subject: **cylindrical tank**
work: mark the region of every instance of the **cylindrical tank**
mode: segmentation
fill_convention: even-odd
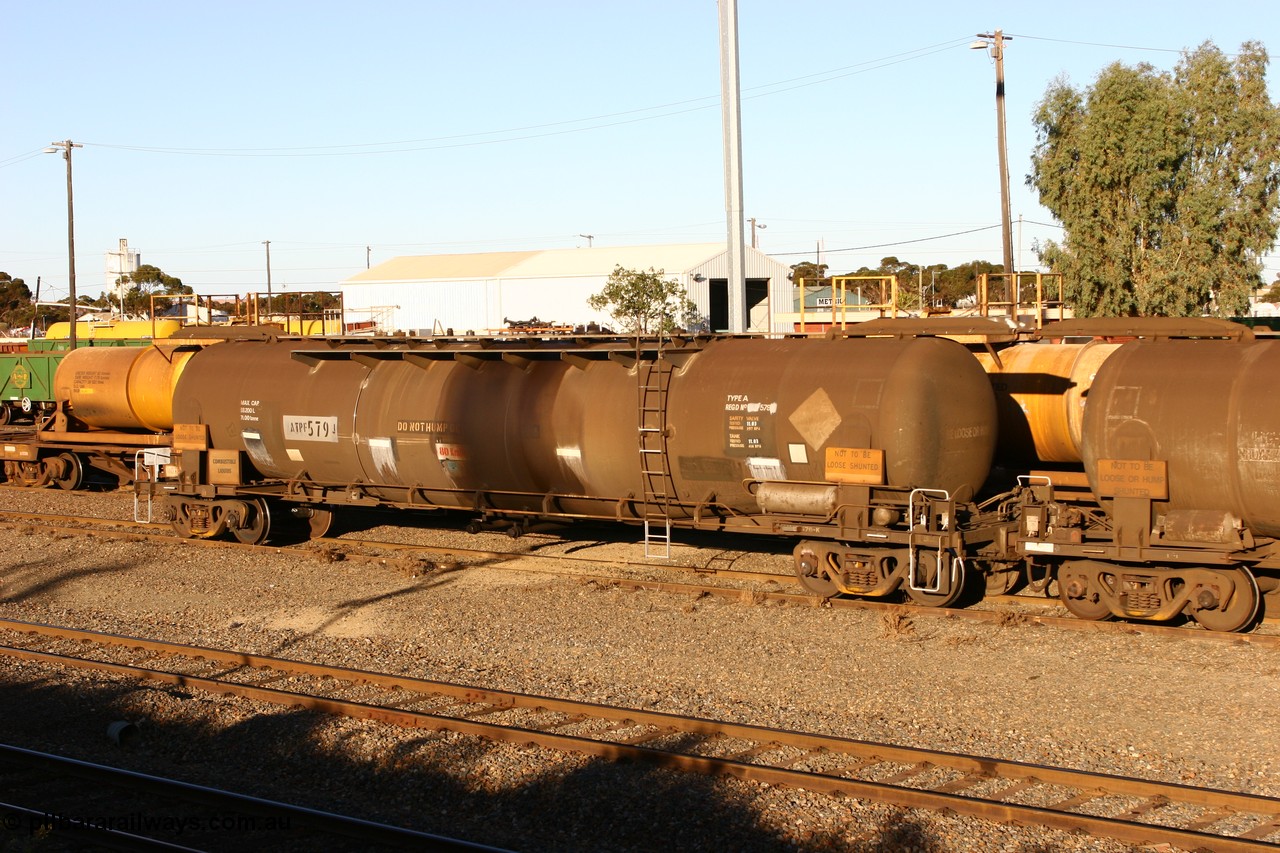
[[[986,352],[976,353],[978,359],[990,376],[996,397],[1000,428],[998,463],[1043,462],[1080,462],[1083,418],[1086,398],[1099,366],[1121,345],[1097,341],[1081,344],[1019,344],[1000,351],[997,358]]]
[[[211,447],[243,450],[263,476],[356,484],[372,495],[403,498],[405,492],[379,486],[415,486],[429,491],[432,502],[470,507],[474,491],[582,492],[546,470],[546,457],[556,460],[548,413],[554,402],[554,385],[570,367],[554,358],[529,370],[498,359],[454,360],[455,350],[465,357],[476,345],[417,355],[408,346],[365,343],[339,345],[313,340],[274,342],[233,341],[206,349],[188,366],[174,396],[176,422],[209,424]],[[531,459],[544,466],[539,477],[529,473]]]
[[[181,321],[173,319],[157,319],[153,321],[115,321],[108,323],[92,323],[81,321],[77,323],[77,340],[104,339],[108,340],[162,338],[167,338],[183,327]],[[50,324],[46,331],[45,339],[69,339],[70,323],[64,321]]]
[[[210,447],[244,450],[261,473],[270,477],[293,477],[304,475],[325,482],[350,482],[362,478],[357,451],[358,441],[353,422],[356,403],[369,368],[365,363],[347,358],[321,359],[330,348],[320,341],[296,341],[280,344],[231,340],[202,350],[186,367],[174,393],[174,420],[180,424],[209,424]]]
[[[828,450],[883,450],[884,484],[897,487],[943,489],[959,496],[978,492],[989,471],[996,438],[994,399],[988,379],[965,348],[944,338],[914,338],[726,340],[707,347],[673,384],[668,422],[673,426],[668,446],[681,499],[698,500],[709,490],[733,506],[747,501],[744,480],[822,481],[836,478]]]
[[[59,401],[69,401],[73,416],[92,426],[109,429],[142,429],[150,431],[165,431],[173,428],[173,393],[179,377],[192,354],[192,349],[150,347],[87,347],[68,352],[62,360],[55,374],[55,398]]]
[[[1085,410],[1083,438],[1084,462],[1092,489],[1100,495],[1099,460],[1153,460],[1167,462],[1168,503],[1159,506],[1166,511],[1217,510],[1239,517],[1257,534],[1280,537],[1280,343],[1269,341],[1172,340],[1125,343],[1103,364],[1094,381]]]
[[[994,399],[985,373],[962,346],[940,339],[725,339],[682,354],[661,375],[650,375],[614,346],[574,347],[562,358],[555,348],[501,358],[473,342],[417,352],[408,344],[298,342],[232,342],[203,350],[186,368],[175,393],[175,421],[209,424],[213,447],[243,449],[264,476],[356,484],[369,494],[405,495],[379,485],[422,487],[435,502],[473,507],[476,492],[520,493],[487,497],[495,508],[537,510],[550,494],[561,512],[614,512],[608,501],[644,498],[643,468],[661,463],[641,452],[640,409],[666,400],[666,451],[675,499],[691,502],[713,500],[746,512],[759,511],[748,481],[824,481],[833,479],[828,449],[883,451],[882,482],[891,486],[945,489],[960,497],[975,494],[987,476],[996,436]],[[642,405],[641,384],[658,387]]]
[[[290,316],[283,319],[280,324],[285,334],[292,335],[309,336],[338,335],[342,334],[342,324],[340,319],[335,317],[314,318]]]

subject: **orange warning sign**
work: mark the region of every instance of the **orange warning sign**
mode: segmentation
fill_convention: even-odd
[[[1101,497],[1125,497],[1148,498],[1155,500],[1168,500],[1167,463],[1163,461],[1141,460],[1104,460],[1098,461],[1098,492]]]
[[[884,451],[880,449],[869,449],[828,447],[825,452],[825,480],[835,482],[870,485],[882,485],[884,481]]]

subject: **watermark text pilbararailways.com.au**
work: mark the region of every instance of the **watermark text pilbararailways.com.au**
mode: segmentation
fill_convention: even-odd
[[[73,830],[96,830],[121,832],[146,836],[154,834],[173,835],[233,832],[277,832],[290,830],[292,826],[290,816],[272,817],[231,813],[210,815],[168,815],[133,812],[105,815],[81,815],[57,813],[41,813],[0,810],[0,832],[33,834]]]

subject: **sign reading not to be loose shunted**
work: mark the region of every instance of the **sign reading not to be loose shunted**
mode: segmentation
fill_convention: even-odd
[[[827,447],[825,454],[825,477],[828,481],[854,484],[879,485],[884,484],[884,450],[878,449]]]

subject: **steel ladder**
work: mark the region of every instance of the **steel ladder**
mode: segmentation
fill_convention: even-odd
[[[671,538],[671,511],[673,483],[667,447],[667,398],[672,371],[671,362],[665,358],[660,337],[651,355],[643,350],[641,341],[637,338],[638,441],[643,493],[642,516],[646,557],[670,558]]]

